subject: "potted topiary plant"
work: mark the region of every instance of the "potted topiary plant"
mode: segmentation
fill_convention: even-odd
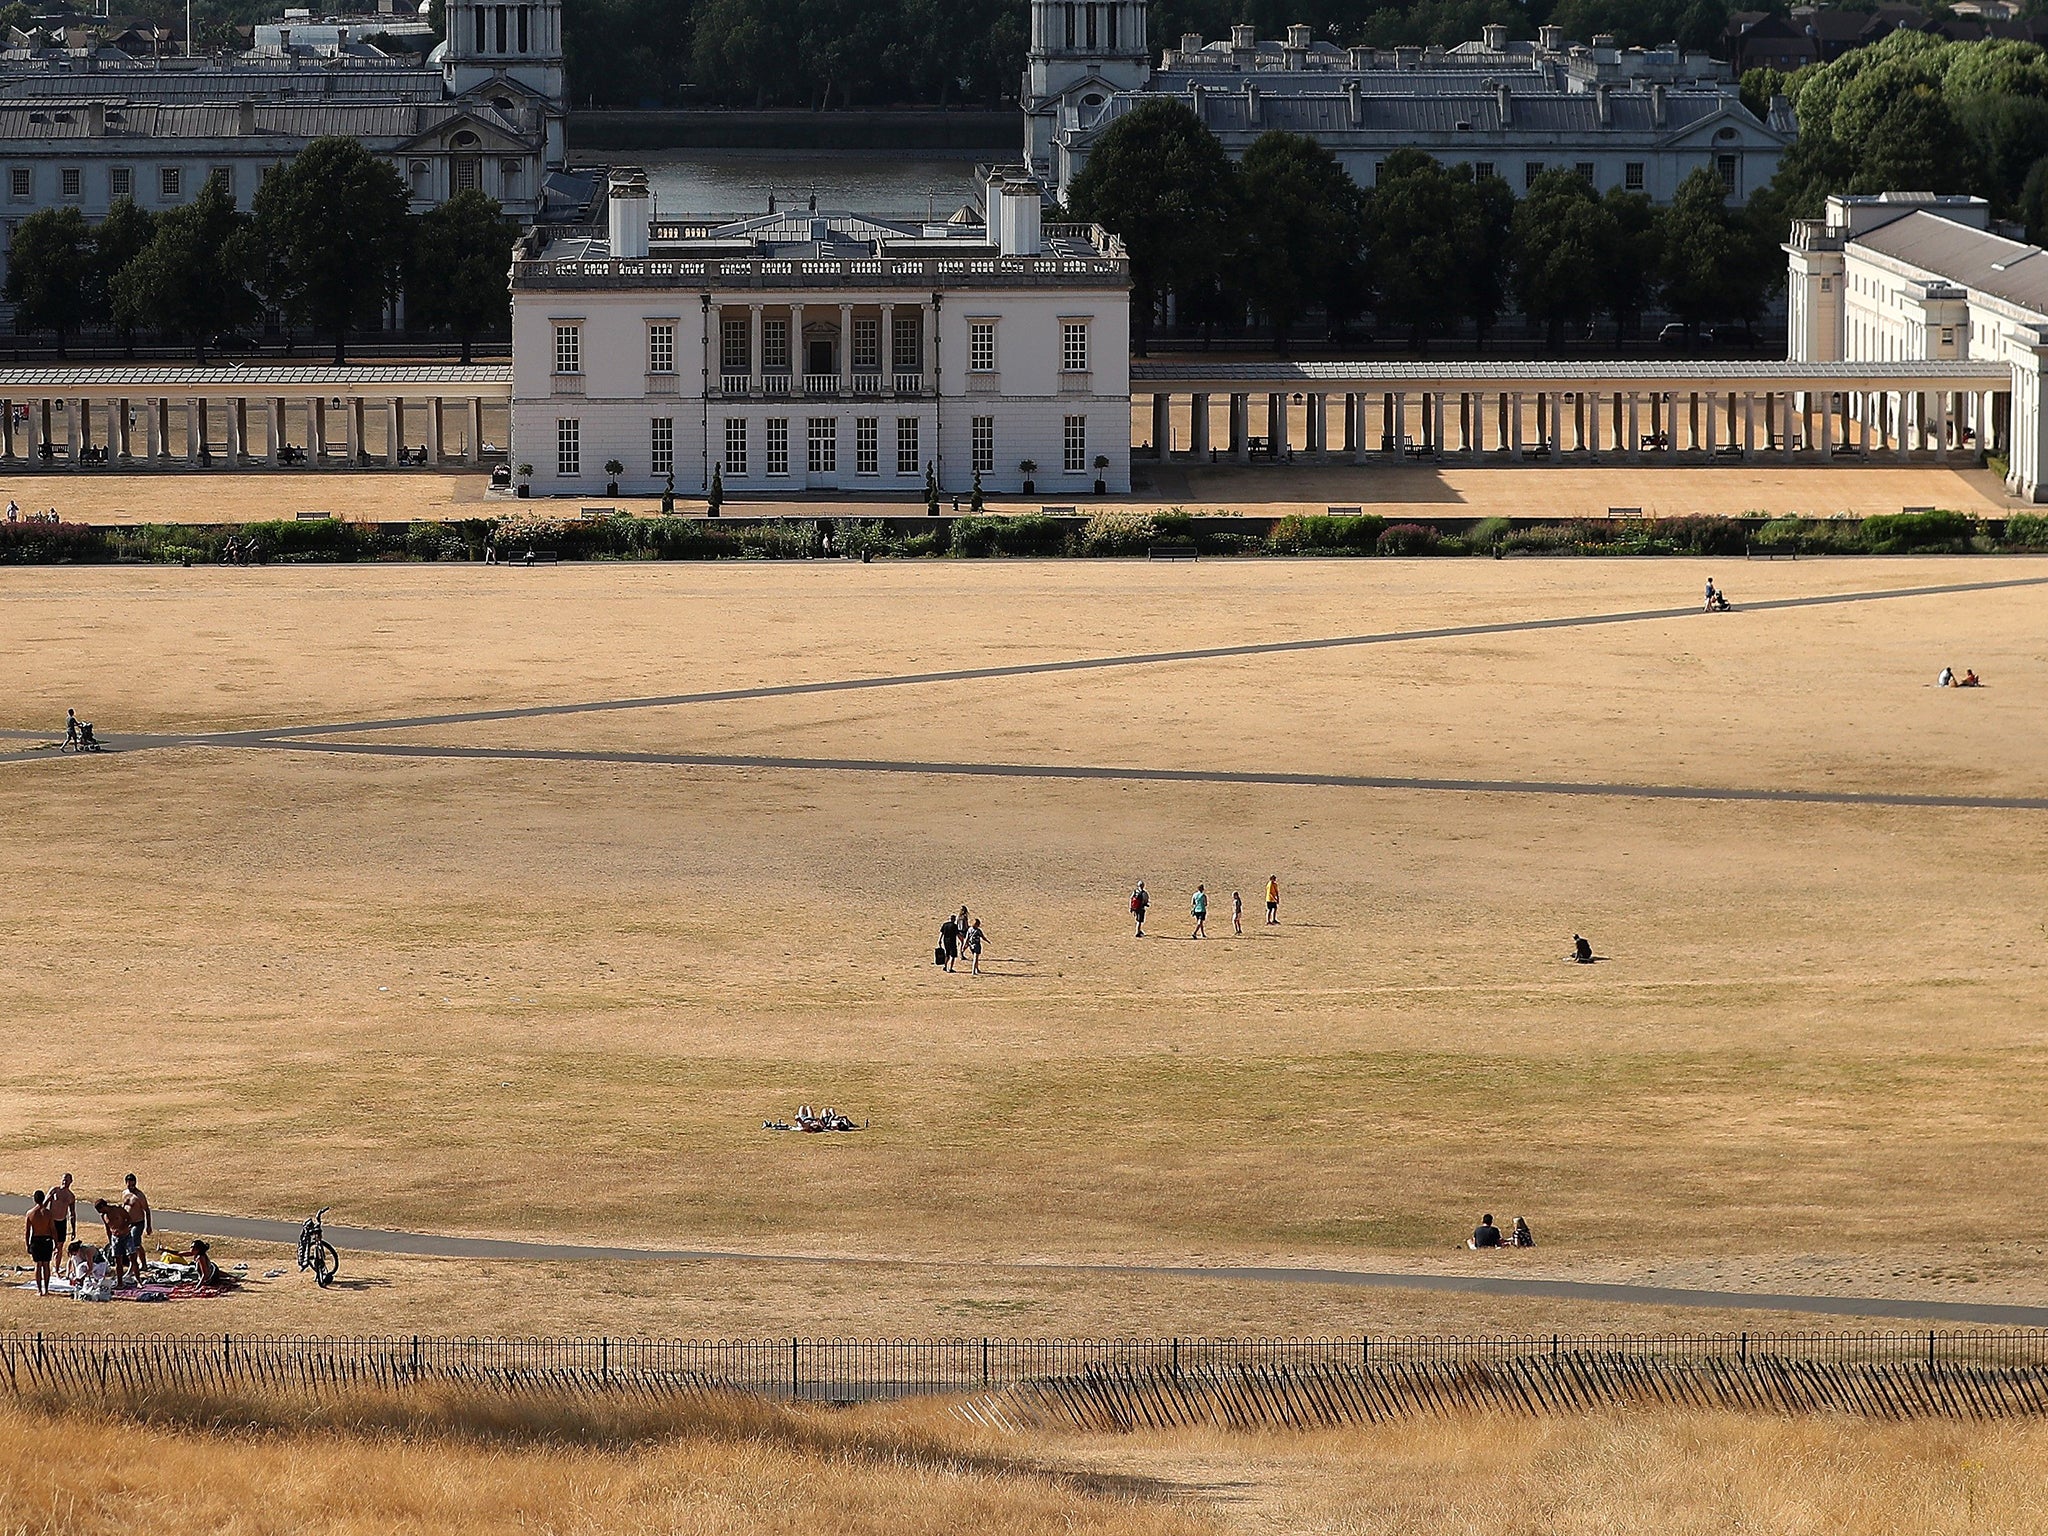
[[[520,463],[515,468],[515,474],[517,478],[516,495],[521,498],[530,498],[530,478],[533,472],[533,466],[528,463]]]
[[[616,497],[620,491],[619,478],[624,472],[624,465],[620,460],[608,460],[604,467],[608,477],[607,494]]]
[[[724,495],[721,466],[714,464],[707,502],[707,516],[714,519],[720,517]]]
[[[1107,495],[1107,485],[1104,475],[1110,464],[1109,457],[1099,454],[1094,461],[1094,466],[1097,472],[1094,488],[1095,495],[1102,496]]]
[[[970,507],[973,514],[980,515],[986,510],[981,471],[977,468],[974,472],[971,492]]]
[[[1023,494],[1029,496],[1035,494],[1035,487],[1034,478],[1038,468],[1035,461],[1027,459],[1020,463],[1020,470],[1024,477]]]
[[[674,516],[675,510],[674,477],[671,472],[666,478],[662,499],[661,510],[663,516]]]
[[[928,515],[937,518],[940,514],[940,489],[934,463],[928,463],[925,484],[925,497]]]

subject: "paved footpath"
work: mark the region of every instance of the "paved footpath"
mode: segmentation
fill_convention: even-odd
[[[556,1243],[418,1233],[327,1225],[325,1235],[342,1250],[412,1257],[506,1261],[705,1263],[883,1269],[935,1269],[1018,1275],[1162,1278],[1245,1285],[1312,1285],[1715,1310],[1785,1312],[1844,1317],[1894,1318],[1936,1323],[2048,1328],[2048,1306],[1734,1291],[1554,1279],[1367,1271],[1310,1267],[1200,1266],[915,1260]],[[296,1245],[300,1222],[158,1209],[157,1225],[171,1231],[254,1243]],[[0,1214],[24,1215],[29,1204],[22,1196],[0,1195]]]

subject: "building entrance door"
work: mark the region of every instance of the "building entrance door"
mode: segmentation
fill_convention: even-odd
[[[806,374],[817,377],[835,376],[838,370],[835,354],[835,344],[830,338],[817,338],[807,341]]]

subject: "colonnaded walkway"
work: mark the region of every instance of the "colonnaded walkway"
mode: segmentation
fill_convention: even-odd
[[[1109,1275],[1251,1284],[1317,1285],[1684,1308],[1780,1312],[2019,1327],[2048,1327],[2048,1306],[1737,1291],[1542,1278],[1294,1267],[915,1260],[854,1256],[638,1248],[430,1234],[326,1224],[323,1233],[341,1249],[395,1256],[489,1261],[719,1263],[888,1269],[971,1269],[981,1272],[1063,1276]],[[302,1225],[295,1221],[161,1210],[153,1212],[157,1225],[170,1231],[255,1243],[293,1245]],[[25,1215],[30,1202],[18,1195],[0,1195],[0,1215]]]

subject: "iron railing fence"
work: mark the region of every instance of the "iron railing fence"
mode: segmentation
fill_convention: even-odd
[[[846,1402],[996,1390],[1046,1383],[1340,1372],[1364,1376],[1568,1366],[1671,1371],[1862,1367],[1913,1368],[1932,1372],[2048,1372],[2048,1332],[1948,1332],[1934,1331],[1452,1337],[1061,1339],[938,1338],[910,1339],[746,1339],[346,1337],[251,1335],[0,1334],[0,1386],[18,1392],[57,1386],[143,1389],[342,1388],[453,1384],[512,1391],[631,1392],[735,1391],[782,1400]]]

